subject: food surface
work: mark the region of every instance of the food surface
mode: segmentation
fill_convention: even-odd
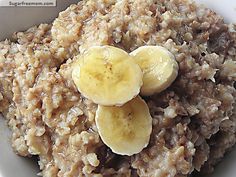
[[[206,172],[211,172],[214,166],[236,142],[236,105],[235,107],[236,93],[234,85],[236,80],[236,26],[225,24],[223,18],[206,8],[198,6],[193,2],[186,0],[88,0],[71,6],[59,14],[51,25],[42,24],[37,27],[33,27],[24,32],[18,32],[14,34],[11,40],[0,41],[0,110],[6,119],[12,132],[12,147],[17,154],[24,156],[38,155],[39,159],[40,174],[46,177],[61,176],[133,176],[182,177],[188,176],[195,171]],[[103,109],[107,106],[98,105],[78,91],[78,85],[73,81],[72,76],[73,67],[79,56],[94,46],[114,46],[130,53],[143,46],[161,46],[170,52],[178,63],[178,75],[175,80],[170,82],[170,86],[161,92],[143,98],[147,104],[152,120],[152,130],[148,144],[144,142],[140,152],[131,156],[121,155],[114,153],[113,141],[105,144],[105,139],[108,135],[101,136],[104,125],[96,115],[104,114],[110,115]],[[102,120],[118,124],[119,119],[112,118]],[[125,137],[114,134],[114,140]],[[134,127],[135,119],[130,122]],[[151,120],[146,114],[146,121]],[[142,133],[136,129],[134,133]],[[145,114],[145,108],[141,114]],[[109,136],[113,136],[112,132]]]

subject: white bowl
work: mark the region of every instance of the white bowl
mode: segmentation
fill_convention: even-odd
[[[50,22],[58,15],[58,12],[66,8],[70,4],[77,2],[79,0],[57,0],[57,7],[0,7],[0,40],[10,37],[13,32],[26,29],[33,25],[36,25],[41,23]],[[0,177],[34,177],[39,171],[38,165],[30,159],[17,156],[12,150],[10,143],[10,132],[5,124],[5,120],[0,117]],[[225,17],[226,22],[236,22],[236,0],[197,0],[195,1],[205,4],[209,7],[213,9],[220,14]],[[228,153],[221,163],[217,167],[214,173],[208,177],[236,177],[236,147],[232,152]]]

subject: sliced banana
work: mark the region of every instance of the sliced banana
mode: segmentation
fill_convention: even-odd
[[[155,93],[158,93],[164,90],[171,85],[171,84],[176,78],[178,74],[178,68],[179,70],[178,63],[177,63],[173,54],[163,47],[159,46],[142,46],[130,53],[130,55],[134,57],[136,62],[141,68],[143,72],[143,85],[141,89],[141,93],[142,95],[147,96],[151,95]]]
[[[76,62],[77,66],[73,68],[72,77],[74,82],[82,95],[91,100],[95,103],[108,106],[115,105],[122,105],[138,95],[140,91],[142,84],[142,72],[139,66],[135,63],[133,58],[127,53],[121,49],[110,46],[97,46],[89,49],[83,54],[79,58],[79,62]]]
[[[103,142],[109,147],[110,147],[113,152],[122,155],[126,155],[130,156],[137,153],[141,152],[143,148],[144,148],[148,145],[152,128],[152,118],[149,112],[148,107],[144,100],[143,100],[138,96],[120,107],[112,106],[98,106],[96,113],[95,119],[99,134]]]

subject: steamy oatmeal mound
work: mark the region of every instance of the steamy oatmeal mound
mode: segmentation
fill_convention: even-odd
[[[235,88],[236,74],[236,26],[225,24],[222,17],[210,10],[187,0],[84,0],[75,5],[71,5],[56,18],[52,24],[43,24],[31,28],[26,31],[13,34],[12,40],[7,40],[0,42],[0,110],[6,119],[12,132],[11,144],[14,150],[18,155],[30,157],[34,155],[38,156],[38,163],[41,171],[40,175],[47,177],[78,176],[131,176],[168,177],[187,177],[195,171],[202,172],[212,172],[215,164],[220,161],[226,152],[232,148],[236,141],[236,92]],[[178,63],[178,74],[172,84],[162,92],[143,97],[148,106],[151,117],[152,130],[148,144],[141,152],[129,156],[116,154],[102,140],[95,122],[96,112],[98,105],[79,92],[72,78],[73,62],[83,53],[93,46],[104,46],[104,45],[118,48],[130,53],[142,46],[161,46],[170,52]]]

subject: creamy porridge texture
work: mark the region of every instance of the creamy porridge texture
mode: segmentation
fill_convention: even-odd
[[[0,42],[0,110],[6,119],[12,132],[12,147],[17,154],[24,156],[38,155],[41,174],[46,177],[61,176],[135,176],[182,177],[190,175],[194,170],[205,172],[211,172],[214,166],[235,143],[236,139],[236,111],[235,100],[236,92],[234,86],[236,79],[236,26],[225,24],[222,18],[209,9],[201,7],[190,1],[186,0],[86,0],[70,6],[58,16],[52,24],[42,24],[37,27],[33,27],[24,32],[16,32],[11,39]],[[72,64],[75,56],[96,45],[111,45],[122,49],[129,53],[141,46],[150,45],[158,45],[167,48],[175,57],[179,65],[178,77],[168,89],[158,94],[144,98],[148,105],[152,118],[152,131],[149,144],[143,151],[130,157],[114,154],[100,139],[95,122],[95,113],[98,106],[82,96],[78,91],[72,79]]]

